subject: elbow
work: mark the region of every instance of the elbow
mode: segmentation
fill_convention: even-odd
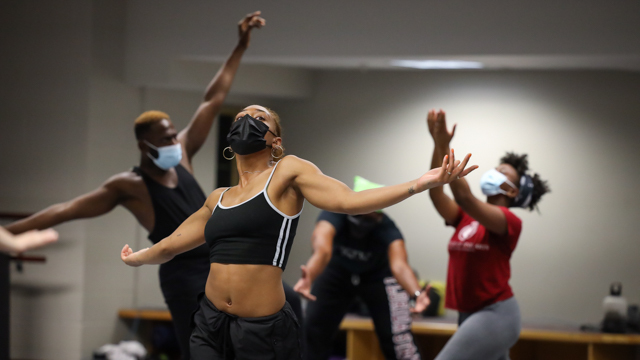
[[[361,211],[356,209],[349,208],[345,208],[345,209],[339,212],[349,215],[361,215],[366,213],[365,211]]]
[[[350,215],[359,215],[367,213],[366,209],[357,206],[350,196],[344,196],[339,203],[336,212],[345,214]],[[353,191],[350,195],[354,194]]]
[[[226,92],[222,89],[218,87],[213,87],[206,92],[203,98],[203,102],[208,104],[208,106],[219,107],[222,105],[226,97]]]

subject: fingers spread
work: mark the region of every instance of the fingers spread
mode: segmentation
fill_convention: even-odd
[[[465,177],[467,175],[471,172],[477,169],[479,167],[476,165],[474,165],[469,168],[464,170],[461,174],[458,175],[459,178]]]
[[[452,148],[451,147],[449,161],[449,166],[448,171],[450,175],[451,171],[455,168],[455,158],[454,149]]]
[[[462,162],[463,163],[458,164],[455,170],[455,175],[458,177],[462,177],[469,173],[471,171],[464,172],[465,170],[465,168],[471,156],[471,154],[467,154]],[[473,170],[472,168],[471,172]]]

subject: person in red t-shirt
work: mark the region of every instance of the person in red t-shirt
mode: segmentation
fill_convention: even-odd
[[[486,172],[481,179],[482,193],[488,196],[486,203],[474,197],[465,178],[450,182],[455,201],[445,194],[441,186],[430,190],[431,199],[438,212],[445,220],[446,224],[457,228],[449,244],[449,259],[445,303],[446,307],[459,311],[458,329],[438,355],[435,360],[457,360],[476,359],[497,360],[509,359],[509,350],[518,339],[520,331],[520,311],[509,283],[510,275],[510,258],[517,244],[523,223],[509,208],[518,207],[534,209],[543,194],[550,192],[547,183],[539,178],[538,174],[531,176],[526,174],[528,167],[527,155],[508,154],[501,159],[499,166]],[[427,118],[428,129],[435,143],[432,167],[440,166],[439,159],[449,152],[449,145],[455,131],[455,125],[450,133],[447,129],[444,111],[431,110]]]

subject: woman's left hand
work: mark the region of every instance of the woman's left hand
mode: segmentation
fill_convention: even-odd
[[[132,249],[130,248],[128,244],[123,247],[123,248],[121,252],[121,258],[124,263],[130,266],[134,267],[138,267],[142,265],[142,263],[137,260],[138,255],[148,250],[148,248],[146,248],[134,253]]]
[[[428,295],[429,288],[425,289],[420,294],[416,299],[416,303],[414,307],[409,310],[413,313],[421,313],[429,306],[430,302]]]
[[[445,155],[441,168],[434,168],[419,178],[416,185],[416,192],[421,192],[428,189],[444,185],[467,175],[471,172],[478,168],[478,166],[474,165],[466,169],[465,168],[471,156],[470,153],[466,155],[462,162],[455,160],[454,150],[452,148],[449,155]]]

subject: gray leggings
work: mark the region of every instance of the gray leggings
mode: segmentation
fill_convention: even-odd
[[[446,344],[435,360],[509,360],[509,349],[515,344],[519,337],[521,325],[521,320],[519,306],[514,296],[506,300],[495,303],[473,313],[459,313],[459,328]]]

